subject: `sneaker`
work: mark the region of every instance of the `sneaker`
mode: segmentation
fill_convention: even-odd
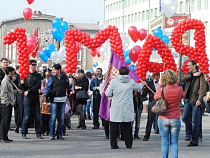
[[[90,116],[88,116],[88,120],[92,120]]]
[[[55,136],[51,136],[50,139],[51,140],[55,140]]]
[[[29,139],[24,135],[22,135],[22,139]]]
[[[187,137],[183,140],[186,141],[190,141],[190,138]]]
[[[142,139],[138,136],[134,135],[134,139]]]

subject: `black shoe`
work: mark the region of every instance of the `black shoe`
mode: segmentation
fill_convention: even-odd
[[[80,128],[82,129],[86,129],[86,125],[84,125]]]
[[[190,147],[188,146],[197,146],[199,145],[191,142],[186,146]]]
[[[142,139],[138,136],[134,135],[134,139]]]
[[[66,139],[61,136],[57,136],[57,139],[64,140]]]
[[[15,129],[15,133],[19,133],[19,128],[18,127]]]
[[[155,134],[159,134],[159,132],[154,132]]]
[[[67,126],[68,129],[71,129],[71,126]]]
[[[14,141],[12,140],[8,138],[8,139],[5,140],[7,141],[11,141],[9,142]]]
[[[88,116],[88,120],[92,120],[90,116]]]
[[[55,136],[51,136],[50,139],[51,140],[55,140]]]
[[[143,141],[148,141],[149,139],[144,137]]]
[[[1,143],[9,143],[9,141],[5,140],[0,140]]]
[[[117,147],[111,147],[111,149],[119,149],[119,146],[115,146]]]
[[[80,123],[76,128],[78,129],[82,127]]]
[[[183,140],[186,141],[190,141],[190,138],[187,137]]]
[[[84,119],[87,119],[86,114],[84,115]]]
[[[106,139],[109,139],[109,136],[106,136]]]
[[[99,126],[95,126],[91,129],[99,129]]]
[[[41,135],[37,135],[38,140],[39,139],[43,139],[43,138]]]

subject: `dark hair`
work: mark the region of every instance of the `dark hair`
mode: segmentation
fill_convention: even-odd
[[[160,76],[160,73],[153,73],[152,77],[155,78],[155,76]]]
[[[15,69],[13,67],[9,66],[6,68],[5,69],[6,75],[10,74],[9,73],[9,72],[13,72]]]
[[[92,76],[91,72],[87,72],[86,75],[88,78],[91,78]]]
[[[29,60],[30,66],[32,63],[36,63],[36,60],[32,59]]]
[[[128,75],[129,73],[129,69],[126,67],[121,67],[119,70],[120,75]]]
[[[56,69],[57,70],[61,70],[61,65],[59,64],[55,64],[55,66],[54,64],[52,68]]]
[[[102,73],[102,68],[98,68],[95,70],[101,70]]]
[[[8,59],[6,58],[2,58],[1,61],[2,63],[3,60],[8,61]]]
[[[16,68],[17,71],[19,69],[19,65],[17,65]]]
[[[196,62],[193,60],[191,60],[187,61],[192,63],[192,65],[196,65],[195,69],[198,71],[199,69],[199,67],[198,67]]]
[[[84,75],[84,70],[83,69],[79,69],[78,72],[79,73],[83,73]]]
[[[51,73],[52,70],[48,68],[47,69],[46,71],[50,73]]]

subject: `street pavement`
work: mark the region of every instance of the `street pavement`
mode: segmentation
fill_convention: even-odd
[[[85,158],[102,158],[106,157],[117,158],[119,157],[124,158],[138,158],[136,157],[145,158],[161,158],[161,142],[159,134],[154,134],[154,130],[152,130],[151,138],[147,142],[140,140],[134,140],[132,149],[127,149],[123,141],[118,140],[119,149],[110,149],[110,145],[109,140],[105,139],[104,131],[101,126],[100,129],[92,129],[92,120],[86,120],[87,130],[76,129],[78,121],[77,116],[73,116],[71,119],[72,123],[72,128],[69,130],[67,129],[68,136],[65,136],[65,140],[50,140],[48,136],[44,136],[44,139],[37,139],[33,128],[28,129],[30,134],[26,136],[30,139],[22,139],[20,134],[18,134],[13,131],[9,131],[9,138],[15,140],[10,143],[0,143],[0,157],[5,158],[35,158],[33,157],[40,158],[64,158],[68,157]],[[203,116],[203,142],[199,142],[199,146],[193,147],[187,147],[188,142],[183,141],[184,139],[184,124],[182,124],[179,140],[179,158],[208,158],[210,154],[210,115],[206,115],[208,116]],[[139,135],[142,139],[145,131],[147,114],[142,114],[141,126]],[[14,130],[14,118],[12,118],[12,122],[11,126]],[[170,158],[172,157],[170,152]]]

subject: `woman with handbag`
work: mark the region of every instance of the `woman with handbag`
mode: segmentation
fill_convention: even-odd
[[[78,114],[79,124],[77,127],[77,128],[86,129],[85,121],[83,111],[83,105],[86,105],[87,103],[87,99],[89,98],[87,94],[88,89],[89,85],[89,81],[88,80],[85,76],[84,74],[84,70],[80,69],[79,71],[78,69],[78,78],[76,80],[75,87],[76,97],[76,101],[75,103],[77,107],[77,109],[76,113]]]
[[[181,126],[179,104],[180,106],[180,100],[185,97],[185,94],[181,86],[177,86],[177,77],[176,73],[172,70],[167,70],[165,71],[164,71],[160,80],[158,89],[154,97],[155,101],[161,98],[164,98],[167,103],[167,113],[163,114],[159,114],[158,123],[158,125],[161,137],[162,149],[162,157],[164,158],[168,158],[169,148],[169,143],[171,147],[172,157],[174,158],[178,158],[178,139]],[[165,87],[163,89],[163,85],[164,83]],[[163,90],[163,95],[162,93]]]

